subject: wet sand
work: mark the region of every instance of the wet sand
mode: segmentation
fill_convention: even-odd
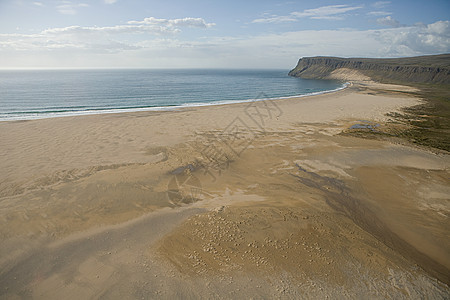
[[[369,130],[392,132],[392,128],[404,126],[385,114],[420,103],[420,99],[405,96],[402,92],[410,88],[362,82],[336,93],[302,98],[184,109],[167,112],[142,112],[0,123],[0,284],[0,298],[76,299],[83,298],[285,298],[449,298],[450,242],[450,187],[448,183],[450,159],[446,153],[436,153],[392,140],[368,140],[341,134],[358,124]]]

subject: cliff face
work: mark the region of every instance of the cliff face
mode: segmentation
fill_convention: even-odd
[[[425,83],[450,83],[450,54],[442,54],[444,55],[425,56],[404,58],[384,59],[352,58],[324,57],[307,57],[300,59],[296,67],[288,73],[291,76],[304,78],[325,79],[362,80],[371,78],[375,80],[386,81],[410,82]]]

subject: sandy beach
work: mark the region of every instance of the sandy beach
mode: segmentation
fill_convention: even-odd
[[[281,298],[414,298],[445,299],[450,297],[450,213],[449,156],[404,143],[395,137],[395,130],[406,126],[390,116],[404,107],[421,104],[422,100],[406,95],[413,88],[361,80],[340,91],[316,96],[202,107],[193,107],[163,112],[140,112],[69,117],[0,123],[0,299],[71,299],[114,298],[129,299],[168,298]],[[363,139],[348,134],[355,130],[373,130],[390,134],[381,139]]]

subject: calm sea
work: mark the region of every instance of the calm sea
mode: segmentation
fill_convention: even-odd
[[[74,70],[0,71],[0,121],[32,119],[76,115],[145,110],[158,110],[173,109],[174,107],[208,105],[249,100],[260,98],[277,98],[311,94],[338,89],[344,86],[342,82],[322,80],[308,80],[290,77],[287,70],[194,70]]]

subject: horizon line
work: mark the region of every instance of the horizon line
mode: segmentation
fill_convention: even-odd
[[[48,70],[50,71],[55,70],[59,70],[63,71],[64,70],[288,70],[293,68],[259,68],[255,67],[249,68],[241,68],[235,67],[237,68],[221,67],[182,67],[175,68],[177,67],[153,67],[155,68],[149,67],[32,67],[28,68],[24,67],[24,68],[20,67],[16,68],[12,67],[13,68],[1,68],[0,66],[0,71],[43,71]]]

